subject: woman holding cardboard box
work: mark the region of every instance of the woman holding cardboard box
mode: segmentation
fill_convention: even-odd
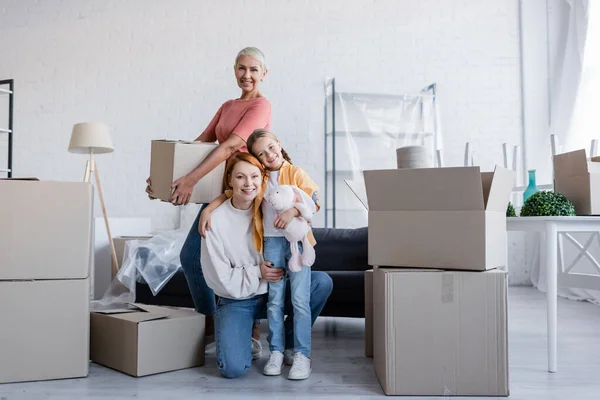
[[[184,205],[188,203],[195,184],[221,163],[237,152],[247,152],[246,140],[256,128],[269,128],[271,121],[271,104],[259,91],[260,84],[267,75],[267,69],[263,53],[255,47],[248,47],[241,50],[236,56],[234,70],[237,83],[242,92],[240,98],[226,101],[219,109],[209,124],[196,141],[209,142],[218,141],[219,145],[190,173],[174,181],[172,185],[173,193],[169,201],[175,205]],[[216,307],[214,292],[207,285],[203,275],[200,260],[201,236],[197,229],[200,212],[191,228],[180,255],[182,265],[197,312],[206,315],[206,333],[209,338],[214,331],[213,317]],[[260,347],[258,323],[253,330],[253,349],[255,356],[260,354]],[[152,198],[151,182],[148,178],[147,194]]]

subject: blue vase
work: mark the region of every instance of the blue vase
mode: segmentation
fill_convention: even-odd
[[[537,192],[538,192],[538,189],[536,185],[536,170],[530,170],[528,171],[529,183],[526,189],[523,194],[523,202],[524,202],[532,195]]]

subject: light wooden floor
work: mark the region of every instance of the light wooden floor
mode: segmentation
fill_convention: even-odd
[[[93,364],[88,379],[0,385],[0,400],[45,399],[51,400],[66,399],[199,399],[220,398],[248,400],[270,398],[365,398],[384,397],[372,367],[372,359],[363,358],[364,320],[322,318],[316,324],[313,333],[313,372],[309,380],[298,382],[288,381],[285,376],[287,368],[281,377],[265,377],[260,373],[268,355],[265,350],[262,359],[254,363],[250,372],[238,380],[227,380],[221,377],[215,365],[214,351],[207,356],[207,366],[137,379]],[[509,297],[510,383],[512,400],[537,400],[600,399],[600,307],[587,303],[559,300],[559,371],[555,374],[546,373],[545,306],[544,295],[533,288],[511,287]],[[263,337],[263,345],[266,345],[266,333]]]

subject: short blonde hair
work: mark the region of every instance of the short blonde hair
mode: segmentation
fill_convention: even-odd
[[[260,62],[262,67],[263,71],[267,70],[266,60],[264,55],[262,51],[255,47],[246,47],[240,50],[236,56],[235,61],[234,67],[237,66],[238,61],[241,56],[248,56],[253,58]]]

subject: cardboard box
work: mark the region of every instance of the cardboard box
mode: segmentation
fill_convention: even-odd
[[[364,293],[365,297],[365,357],[373,357],[373,270],[367,270],[364,277],[365,291]]]
[[[479,167],[460,167],[455,168],[407,169],[364,171],[365,182],[369,213],[368,218],[368,261],[370,265],[469,270],[485,270],[507,266],[506,208],[513,188],[514,172],[497,166],[493,173],[481,173]]]
[[[93,193],[92,184],[80,182],[27,181],[15,180],[1,180],[0,185],[0,280],[65,279],[83,279],[89,277],[92,256],[92,225]]]
[[[374,365],[376,374],[385,393],[389,395],[428,396],[509,396],[507,341],[507,274],[497,269],[484,272],[417,270],[390,268],[379,268],[374,273]]]
[[[587,159],[585,150],[579,150],[561,154],[555,155],[553,159],[554,171],[554,191],[564,195],[574,204],[577,215],[600,215],[600,157],[594,157],[589,160]]]
[[[161,140],[153,140],[151,146],[151,155],[150,176],[152,184],[153,196],[164,201],[168,201],[172,194],[171,187],[172,182],[192,171],[218,146],[214,143],[192,142]],[[190,199],[191,203],[209,203],[223,193],[223,178],[225,167],[224,161],[198,182],[195,186]]]
[[[90,284],[89,279],[84,279],[33,281],[0,281],[0,383],[84,377],[88,376],[89,354],[89,299]]]
[[[132,240],[147,240],[153,237],[151,236],[121,236],[113,238],[114,249],[115,248],[118,265],[116,269],[113,265],[112,272],[113,270],[113,274],[112,278],[114,279],[114,271],[121,268],[123,261],[126,242]]]
[[[91,333],[90,356],[92,361],[136,377],[204,365],[204,339],[205,317],[190,309],[173,308],[136,304],[134,310],[97,311],[91,313]]]

